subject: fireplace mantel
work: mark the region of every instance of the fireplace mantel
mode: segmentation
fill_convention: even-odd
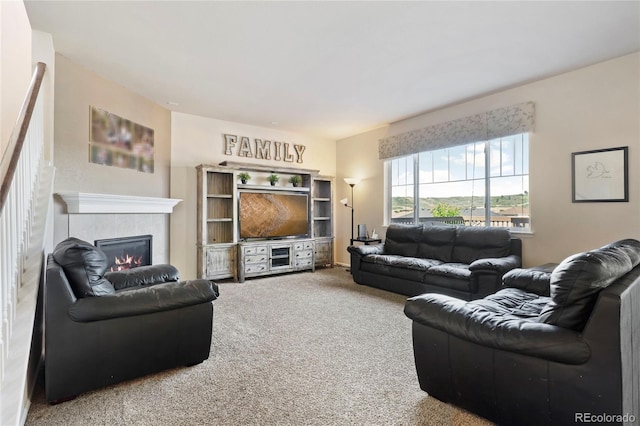
[[[173,212],[173,207],[183,200],[179,199],[163,198],[121,195],[89,193],[73,192],[59,192],[58,194],[67,205],[67,214],[92,214],[115,213],[150,213],[164,214]]]

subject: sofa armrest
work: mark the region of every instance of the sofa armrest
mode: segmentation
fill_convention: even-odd
[[[591,353],[590,347],[584,341],[580,333],[570,330],[513,315],[500,315],[484,309],[481,305],[440,294],[425,294],[407,299],[404,310],[405,315],[417,323],[439,330],[457,337],[483,346],[568,364],[582,364],[589,360]]]
[[[384,243],[374,245],[352,245],[347,248],[349,253],[357,255],[361,257],[368,255],[375,254],[384,254]]]
[[[509,271],[502,277],[502,288],[517,288],[530,293],[534,293],[543,296],[550,296],[550,287],[551,271],[536,269],[535,268],[529,269],[516,268]]]
[[[69,317],[76,322],[90,322],[166,311],[208,302],[216,299],[219,295],[218,286],[212,281],[200,279],[196,280],[165,283],[128,290],[124,290],[111,295],[78,299],[68,310]]]
[[[469,266],[469,270],[473,272],[480,272],[486,270],[486,271],[495,272],[502,274],[510,270],[521,266],[521,257],[516,255],[508,255],[508,256],[497,258],[484,258],[473,261]]]
[[[118,290],[145,285],[151,285],[169,282],[174,282],[179,281],[179,272],[174,266],[167,264],[159,264],[157,265],[149,265],[121,271],[107,272],[104,276],[107,280],[111,282],[115,289]]]

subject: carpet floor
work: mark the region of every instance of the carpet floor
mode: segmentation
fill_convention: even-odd
[[[491,425],[487,421],[430,397],[419,388],[414,365],[411,338],[411,322],[403,313],[405,297],[354,283],[345,268],[337,267],[308,272],[248,280],[244,283],[220,283],[220,298],[214,302],[213,337],[210,358],[197,366],[174,369],[83,394],[73,400],[52,406],[46,404],[42,383],[37,386],[25,425],[353,425]]]

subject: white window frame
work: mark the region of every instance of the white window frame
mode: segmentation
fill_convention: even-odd
[[[420,224],[420,211],[419,207],[420,193],[420,181],[419,158],[420,152],[401,157],[387,159],[384,164],[385,198],[385,206],[384,221],[387,226],[392,223],[392,200],[393,190],[392,185],[393,181],[392,176],[392,161],[398,158],[411,158],[413,169],[413,224]],[[491,193],[490,188],[492,175],[491,174],[491,166],[490,143],[498,139],[483,141],[471,142],[466,145],[479,142],[484,143],[485,156],[484,157],[485,162],[484,167],[485,172],[484,179],[485,189],[484,200],[484,204],[490,206],[485,211],[485,227],[491,227]],[[524,228],[518,227],[504,227],[516,233],[533,233],[532,222],[530,205],[529,206],[529,226]],[[521,133],[527,136],[527,151],[529,146],[529,133]],[[530,171],[529,164],[527,164],[527,171],[526,176],[530,176]],[[438,150],[422,151],[425,152],[434,152]],[[529,198],[530,203],[530,188],[528,188]]]

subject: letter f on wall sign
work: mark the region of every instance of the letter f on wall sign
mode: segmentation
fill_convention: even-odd
[[[237,144],[237,137],[236,135],[224,134],[225,144],[225,155],[232,155],[232,151],[233,147]]]

